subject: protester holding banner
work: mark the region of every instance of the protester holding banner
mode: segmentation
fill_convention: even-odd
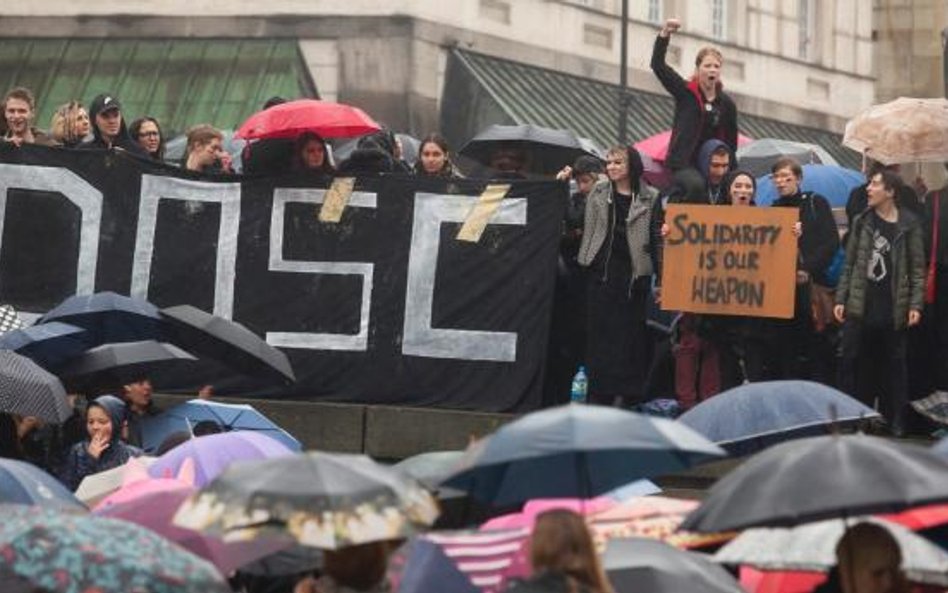
[[[223,137],[221,132],[209,124],[198,124],[187,131],[187,147],[184,161],[186,170],[204,173],[222,172],[233,172],[230,168],[230,156],[222,149]]]
[[[80,101],[71,101],[58,107],[51,118],[50,129],[50,134],[53,139],[65,148],[74,148],[81,144],[90,133],[91,125],[88,113]]]
[[[148,154],[151,158],[157,161],[164,161],[165,147],[165,139],[157,119],[149,116],[145,116],[137,119],[132,122],[129,130],[131,135],[141,146]]]
[[[880,409],[896,436],[903,435],[907,400],[907,373],[906,369],[907,329],[919,323],[924,304],[925,266],[923,231],[919,219],[908,209],[897,206],[896,195],[901,181],[895,172],[883,171],[873,175],[867,188],[869,209],[855,219],[847,245],[845,263],[837,289],[834,315],[843,323],[841,383],[844,390],[871,406],[881,388]]]
[[[666,64],[665,58],[671,36],[681,25],[677,19],[668,19],[660,31],[655,41],[651,58],[651,69],[663,86],[675,100],[675,108],[670,139],[665,165],[673,171],[677,188],[672,191],[683,192],[693,201],[698,200],[705,184],[695,166],[699,150],[706,141],[715,138],[724,142],[730,149],[732,155],[736,153],[738,133],[737,120],[737,109],[733,101],[723,90],[720,77],[723,60],[721,52],[713,47],[703,47],[696,56],[694,74],[687,82],[672,68]]]
[[[293,169],[297,171],[305,171],[318,174],[330,179],[336,170],[330,161],[325,141],[317,134],[313,132],[307,132],[300,135],[294,145],[294,158]]]
[[[579,264],[590,268],[587,278],[587,345],[586,356],[589,379],[589,399],[596,403],[634,403],[642,397],[649,360],[649,352],[646,325],[646,304],[653,272],[651,253],[650,215],[658,192],[642,180],[643,166],[641,157],[636,149],[617,146],[607,151],[606,179],[598,182],[588,196],[585,211],[584,232],[577,259]]]
[[[22,144],[36,144],[50,146],[55,146],[56,142],[48,135],[32,126],[35,113],[35,99],[31,91],[23,87],[17,87],[10,90],[4,98],[3,107],[6,130],[4,140],[18,146]]]
[[[145,150],[135,141],[130,136],[126,125],[120,101],[113,95],[105,93],[95,97],[90,105],[89,115],[92,122],[92,128],[93,138],[80,145],[81,149],[109,149],[117,147],[140,156],[147,156]]]
[[[439,133],[431,133],[421,140],[418,151],[418,158],[414,165],[413,170],[416,175],[452,178],[457,178],[462,176],[453,163],[450,157],[450,151],[447,141]]]

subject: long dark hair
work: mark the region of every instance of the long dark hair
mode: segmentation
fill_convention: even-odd
[[[562,575],[569,581],[571,590],[575,591],[584,588],[595,593],[613,593],[605,575],[588,528],[583,518],[578,513],[564,509],[555,509],[538,514],[530,542],[530,558],[532,567],[535,573],[546,571]]]
[[[418,151],[418,156],[414,165],[414,171],[416,175],[423,176],[448,177],[453,177],[457,175],[453,164],[450,157],[450,152],[448,144],[445,138],[437,133],[430,133],[421,140]],[[422,161],[422,154],[427,143],[432,143],[439,147],[445,154],[445,161],[440,170],[434,173],[428,173],[424,168]]]
[[[134,141],[139,144],[139,133],[141,128],[144,123],[149,122],[153,123],[156,127],[159,135],[159,142],[158,147],[155,153],[148,155],[157,160],[163,161],[165,153],[165,137],[158,121],[154,117],[144,116],[133,121],[129,127],[129,133]]]
[[[305,132],[299,136],[294,144],[293,153],[293,168],[300,171],[305,170],[310,171],[314,171],[328,175],[334,175],[335,169],[331,163],[329,151],[325,140],[319,135],[313,132]],[[302,157],[302,151],[307,144],[312,141],[316,141],[322,145],[324,153],[324,158],[322,164],[316,169],[309,169],[305,164]]]
[[[644,165],[640,154],[634,146],[621,146],[617,145],[608,149],[607,155],[624,153],[627,157],[628,171],[631,187],[634,193],[639,193],[641,190],[641,181],[644,170]]]

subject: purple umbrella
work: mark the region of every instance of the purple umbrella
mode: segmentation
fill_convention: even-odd
[[[97,515],[120,519],[135,523],[152,531],[177,544],[212,563],[225,577],[239,567],[289,547],[294,543],[290,538],[257,539],[252,541],[225,542],[220,538],[173,525],[173,516],[184,500],[197,491],[194,487],[182,484],[179,486],[149,493],[123,503],[106,506],[95,511]]]
[[[189,458],[193,459],[195,466],[195,486],[202,487],[208,484],[228,466],[233,462],[274,458],[291,455],[293,451],[271,437],[251,431],[233,431],[193,438],[172,449],[157,459],[149,468],[149,475],[157,478],[177,475],[184,460]]]

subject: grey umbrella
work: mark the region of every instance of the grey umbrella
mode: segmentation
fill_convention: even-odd
[[[57,372],[71,385],[80,385],[85,389],[96,387],[111,387],[151,376],[161,367],[196,361],[196,357],[173,345],[149,340],[144,341],[106,344],[89,350],[66,365]]]
[[[709,491],[701,506],[686,518],[680,529],[702,532],[732,531],[757,526],[785,527],[829,518],[901,511],[911,507],[948,501],[948,463],[928,449],[860,434],[854,435],[813,437],[780,444],[755,455],[718,481]]]
[[[253,376],[260,376],[279,383],[289,383],[295,381],[295,376],[287,356],[241,324],[210,314],[190,305],[182,305],[163,309],[160,313],[163,319],[164,332],[172,342],[190,351],[220,362],[234,371]]]
[[[58,322],[50,322],[11,331],[0,336],[0,349],[7,349],[12,350],[35,361],[43,367],[49,369],[79,355],[90,347],[88,331],[70,324]]]
[[[566,165],[571,165],[579,155],[593,155],[585,149],[579,139],[569,130],[547,128],[530,124],[522,125],[493,125],[480,132],[459,150],[459,154],[489,167],[491,155],[496,148],[509,146],[523,150],[527,156],[527,172],[545,175],[553,175]]]
[[[63,422],[71,416],[72,409],[68,402],[65,391],[58,378],[45,370],[30,359],[8,350],[0,350],[0,412],[37,417],[44,421],[57,424]]]
[[[801,165],[810,164],[838,165],[837,161],[824,149],[818,145],[773,138],[762,138],[744,145],[737,150],[737,155],[739,167],[750,172],[756,177],[769,174],[772,166],[779,158],[788,157],[796,159]]]
[[[623,538],[610,540],[603,558],[603,566],[616,593],[744,593],[736,580],[722,568],[703,556],[696,553],[681,551],[659,540],[640,538]]]

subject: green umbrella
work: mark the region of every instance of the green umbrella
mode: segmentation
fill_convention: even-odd
[[[60,593],[83,593],[89,591],[108,593],[148,592],[155,593],[224,593],[231,591],[212,565],[143,527],[124,521],[83,514],[74,514],[36,507],[0,504],[0,590],[6,590],[6,581],[13,575],[37,587]]]

